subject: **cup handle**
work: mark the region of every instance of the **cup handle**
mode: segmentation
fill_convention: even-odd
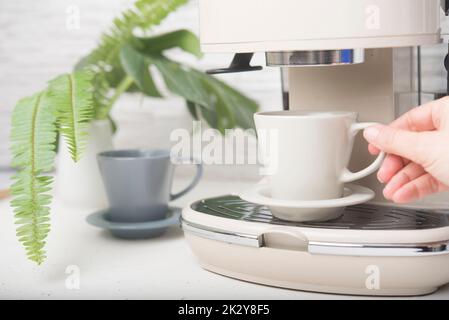
[[[380,152],[376,159],[366,168],[354,173],[349,170],[350,169],[345,168],[341,177],[340,180],[345,183],[354,181],[365,177],[373,173],[379,169],[385,157],[385,152]],[[372,123],[356,123],[351,126],[350,130],[350,134],[354,136],[361,130],[363,130],[374,125],[379,124],[371,122]]]
[[[170,200],[174,200],[184,195],[193,189],[199,182],[202,176],[203,172],[203,167],[201,163],[197,163],[199,164],[195,164],[197,171],[196,169],[196,173],[192,181],[186,188],[179,192],[175,194],[170,194]],[[184,159],[180,159],[178,160],[182,160]],[[191,160],[193,159],[188,159]]]

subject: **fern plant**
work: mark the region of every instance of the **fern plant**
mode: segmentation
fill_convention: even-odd
[[[87,142],[87,129],[90,121],[97,119],[111,119],[110,112],[118,98],[125,92],[139,92],[149,97],[163,98],[153,80],[150,66],[156,67],[165,82],[166,86],[173,94],[183,97],[192,116],[196,119],[204,119],[209,125],[222,131],[238,126],[244,128],[253,127],[252,115],[257,109],[258,104],[221,81],[200,71],[171,60],[165,55],[165,51],[176,47],[198,58],[202,57],[198,39],[194,34],[186,30],[178,30],[165,34],[147,36],[151,28],[161,23],[168,14],[187,2],[187,0],[137,0],[132,8],[124,12],[114,20],[111,28],[103,34],[97,47],[77,64],[73,73],[61,75],[50,81],[46,89],[18,102],[12,115],[12,144],[13,164],[18,170],[11,188],[13,197],[11,204],[14,209],[17,227],[17,236],[25,248],[29,259],[40,264],[46,259],[45,242],[50,229],[50,213],[52,178],[48,173],[53,167],[56,154],[57,138],[58,133],[63,136],[72,158],[75,162],[79,160]],[[135,35],[137,28],[144,37]]]
[[[93,113],[91,79],[90,73],[77,73],[63,75],[51,81],[48,88],[44,91],[19,101],[14,110],[12,120],[12,142],[13,166],[19,168],[18,172],[13,178],[14,182],[10,189],[14,199],[10,203],[14,210],[17,227],[17,235],[27,251],[29,259],[39,264],[45,260],[45,240],[50,228],[49,217],[51,197],[50,192],[53,178],[47,174],[53,167],[55,156],[56,139],[58,131],[65,136],[68,143],[71,155],[74,161],[79,160],[79,155],[86,141],[86,123],[92,119]]]
[[[14,155],[13,164],[23,169],[12,178],[16,181],[11,188],[11,192],[14,197],[11,204],[14,208],[16,222],[19,226],[17,230],[17,235],[25,247],[29,258],[39,264],[43,262],[45,255],[43,248],[45,244],[45,239],[49,231],[49,208],[50,198],[48,193],[52,178],[43,174],[53,167],[54,151],[54,146],[56,139],[55,114],[48,102],[48,95],[44,91],[31,97],[22,99],[17,105],[13,113],[12,143],[12,151]]]
[[[189,0],[139,0],[135,2],[133,7],[125,11],[118,17],[113,20],[112,27],[102,35],[99,45],[76,65],[76,70],[91,70],[95,72],[95,107],[97,119],[104,119],[109,117],[109,113],[115,102],[123,92],[128,90],[132,85],[131,79],[127,77],[120,63],[119,54],[122,46],[133,38],[133,34],[138,28],[142,31],[147,31],[152,27],[159,25],[167,15],[186,3]],[[161,97],[157,90],[151,91],[146,90],[145,94],[156,97]],[[115,87],[119,90],[114,92]],[[154,84],[149,84],[154,88]]]
[[[60,134],[64,137],[67,144],[69,153],[75,162],[79,161],[81,154],[85,147],[87,139],[87,129],[88,123],[94,118],[93,97],[93,85],[92,87],[93,74],[86,72],[78,72],[76,73],[62,75],[49,82],[49,86],[48,91],[51,97],[51,101],[56,110]]]

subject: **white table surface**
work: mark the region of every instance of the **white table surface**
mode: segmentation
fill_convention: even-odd
[[[43,265],[37,266],[26,259],[24,251],[16,238],[12,212],[7,201],[0,201],[0,299],[169,299],[353,299],[357,297],[303,292],[263,286],[227,278],[201,269],[184,239],[180,229],[173,227],[163,236],[157,239],[130,241],[115,239],[107,232],[92,227],[85,222],[85,218],[92,210],[66,207],[56,200],[53,205],[52,218],[52,229],[48,238],[48,258]],[[203,180],[194,191],[173,204],[181,206],[199,198],[234,192],[249,186],[245,183],[212,181]],[[66,267],[76,265],[80,271],[80,289],[70,289],[66,288]],[[434,294],[418,299],[449,299],[449,285]],[[0,186],[5,185],[5,177],[0,174]],[[185,185],[186,181],[179,180],[174,187]]]

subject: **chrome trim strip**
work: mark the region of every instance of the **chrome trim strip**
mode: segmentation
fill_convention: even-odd
[[[365,58],[364,53],[364,49],[340,49],[338,50],[328,50],[294,51],[266,52],[266,65],[269,66],[279,67],[312,66],[341,65],[364,63]]]
[[[309,253],[314,254],[328,255],[347,256],[392,257],[408,257],[427,256],[447,254],[449,253],[449,240],[440,242],[419,244],[366,244],[344,243],[309,242],[308,249]]]
[[[263,238],[260,236],[243,234],[230,232],[202,226],[189,222],[182,219],[182,227],[184,231],[187,231],[197,236],[212,240],[233,244],[258,248],[263,246]]]
[[[419,244],[368,244],[346,243],[339,243],[310,241],[308,244],[308,251],[310,254],[323,255],[373,257],[412,257],[429,256],[449,254],[449,240],[445,241]],[[182,227],[184,231],[189,232],[197,236],[207,239],[233,244],[257,248],[264,247],[263,235],[251,235],[221,230],[189,222],[182,218]]]

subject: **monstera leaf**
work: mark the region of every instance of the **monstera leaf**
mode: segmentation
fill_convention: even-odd
[[[147,54],[159,54],[169,49],[175,48],[179,48],[186,52],[191,54],[200,59],[203,55],[200,49],[200,44],[199,40],[195,34],[185,29],[179,30],[151,37],[142,37],[136,38],[133,42],[134,46],[138,47],[140,51],[144,52]]]
[[[252,116],[258,109],[257,103],[221,81],[214,77],[192,68],[184,66],[165,57],[163,53],[154,49],[166,50],[173,47],[173,45],[157,45],[158,38],[139,39],[138,45],[126,44],[121,51],[121,60],[123,65],[127,66],[125,70],[143,90],[150,76],[149,66],[154,65],[162,75],[168,89],[173,93],[184,98],[187,102],[188,109],[195,118],[202,117],[212,127],[216,128],[222,132],[226,129],[238,126],[242,128],[253,128]],[[184,45],[179,47],[193,54],[199,51],[199,45],[197,41],[195,45]],[[141,66],[144,66],[143,72]]]

